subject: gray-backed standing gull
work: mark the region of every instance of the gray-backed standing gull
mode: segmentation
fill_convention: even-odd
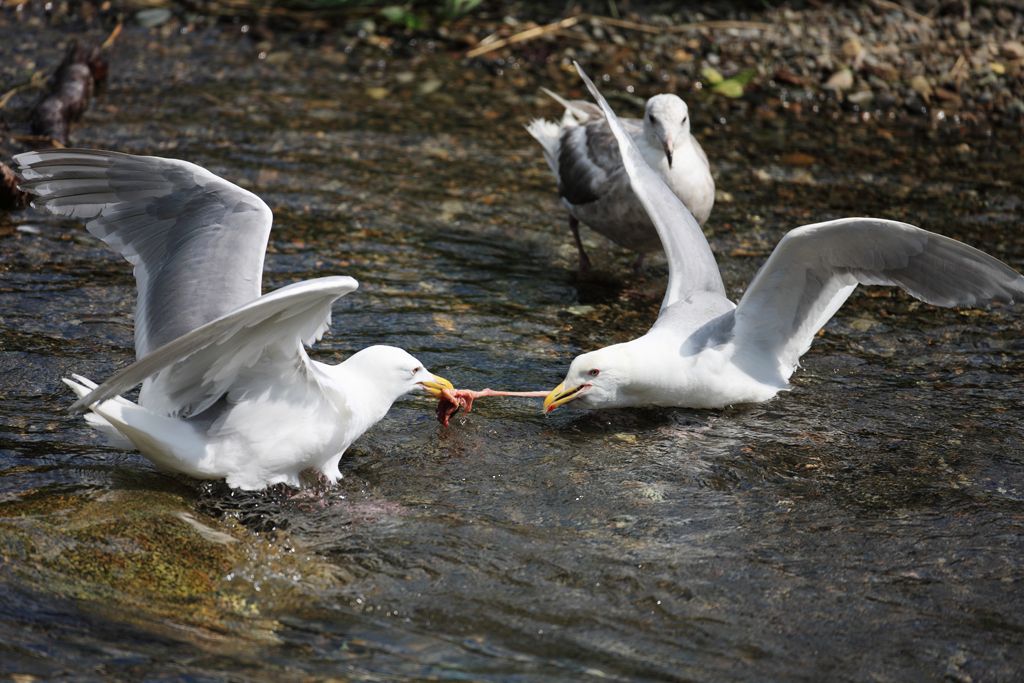
[[[600,109],[589,102],[565,100],[550,90],[543,90],[565,108],[561,122],[534,119],[526,129],[542,146],[545,158],[557,180],[560,196],[569,213],[569,224],[578,250],[580,271],[589,270],[590,262],[580,238],[578,223],[582,222],[619,245],[640,253],[636,264],[642,263],[643,254],[661,249],[659,237],[647,213],[631,188],[616,141]],[[623,119],[621,123],[650,167],[654,169],[703,225],[711,213],[715,195],[715,187],[706,154],[692,134],[688,106],[674,94],[659,94],[647,100],[643,119]]]

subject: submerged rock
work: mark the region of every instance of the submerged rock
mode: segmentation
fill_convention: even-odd
[[[189,495],[165,490],[115,490],[97,495],[91,492],[57,493],[37,488],[0,504],[0,556],[15,580],[40,592],[77,601],[86,610],[115,610],[135,623],[155,625],[170,622],[206,633],[234,632],[248,640],[274,640],[275,620],[261,616],[264,609],[295,589],[294,581],[266,581],[273,576],[328,577],[312,560],[308,573],[301,565],[309,558],[292,553],[280,542],[253,534],[234,522],[220,522],[193,512]]]

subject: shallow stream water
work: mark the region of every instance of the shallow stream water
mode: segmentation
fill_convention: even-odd
[[[934,309],[888,289],[858,291],[817,340],[788,392],[765,404],[717,411],[645,410],[592,413],[563,410],[545,419],[536,400],[487,399],[443,430],[426,398],[405,398],[342,459],[343,482],[327,491],[243,493],[160,474],[140,455],[107,448],[82,420],[64,412],[71,400],[59,377],[75,371],[100,381],[131,360],[134,286],[129,267],[76,223],[26,211],[0,220],[0,673],[81,679],[410,680],[1011,680],[1024,667],[1024,341],[1024,307],[955,311]],[[656,259],[636,278],[629,257],[590,235],[591,256],[605,274],[592,283],[575,280],[575,253],[547,169],[522,124],[555,109],[509,74],[464,73],[443,56],[357,75],[345,66],[342,50],[290,46],[259,59],[250,41],[220,31],[159,39],[130,28],[123,37],[110,82],[73,134],[84,145],[189,159],[261,194],[276,212],[264,287],[336,272],[355,276],[362,287],[336,305],[332,331],[316,346],[315,357],[334,361],[370,343],[401,345],[458,386],[540,390],[558,384],[574,354],[640,335],[656,316],[665,271]],[[947,122],[864,121],[855,115],[772,114],[696,99],[690,106],[722,194],[707,227],[731,295],[738,296],[783,233],[799,225],[847,214],[902,219],[968,242],[1024,270],[1021,193],[1024,174],[1019,131],[976,133]],[[58,54],[60,43],[43,34],[15,51]]]

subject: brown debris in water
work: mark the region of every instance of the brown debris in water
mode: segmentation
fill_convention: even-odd
[[[12,169],[4,163],[0,162],[0,210],[10,211],[24,209],[29,205],[30,199],[30,195],[22,190],[18,187],[19,179]]]
[[[69,46],[64,58],[51,80],[49,92],[41,98],[31,112],[30,119],[32,133],[52,140],[61,145],[67,145],[69,140],[70,124],[80,119],[86,109],[98,83],[104,82],[108,72],[108,65],[100,47],[84,48],[73,41]]]
[[[38,101],[29,114],[32,135],[12,135],[10,139],[30,144],[33,148],[39,145],[61,147],[68,145],[71,124],[81,118],[96,90],[106,82],[110,70],[106,54],[113,46],[122,32],[123,25],[119,23],[99,46],[86,48],[73,41],[68,45],[64,58],[48,82],[48,90]],[[0,161],[0,210],[11,211],[24,209],[30,204],[31,196],[19,188],[19,178],[9,166]],[[0,108],[5,107],[12,97],[22,90],[36,88],[42,84],[45,71],[35,71],[28,81],[15,86],[0,96]]]

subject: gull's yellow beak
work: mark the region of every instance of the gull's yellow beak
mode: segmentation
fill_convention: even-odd
[[[433,375],[431,380],[418,383],[433,397],[440,397],[443,389],[455,390],[453,384],[448,380],[437,375]]]
[[[545,413],[550,413],[560,406],[565,404],[579,397],[581,390],[590,385],[585,384],[566,390],[564,382],[554,388],[545,398],[543,404],[543,409]]]

